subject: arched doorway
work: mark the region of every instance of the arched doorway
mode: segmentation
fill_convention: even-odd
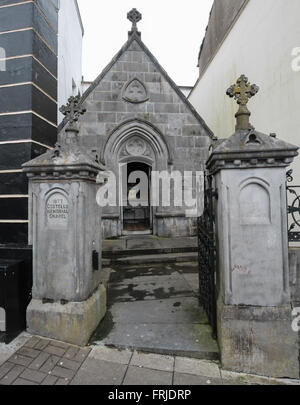
[[[123,225],[122,223],[123,234],[148,234],[152,233],[152,214],[150,193],[151,187],[151,173],[152,167],[145,163],[137,161],[126,163],[122,166],[123,186],[122,192],[123,194],[123,204],[122,211]]]
[[[160,206],[151,207],[150,198],[148,199],[149,205],[140,210],[136,208],[129,210],[123,208],[128,205],[128,200],[127,189],[135,186],[139,181],[135,178],[133,182],[128,185],[128,176],[137,171],[144,173],[148,181],[148,191],[151,186],[151,176],[154,171],[166,171],[172,163],[172,157],[167,144],[162,133],[151,124],[145,122],[138,119],[134,119],[123,123],[117,128],[112,133],[108,138],[100,154],[101,159],[107,171],[112,171],[116,177],[117,207],[104,207],[102,213],[102,234],[104,238],[108,238],[136,233],[157,235],[159,225],[163,218],[157,216]],[[151,193],[147,192],[149,197]]]

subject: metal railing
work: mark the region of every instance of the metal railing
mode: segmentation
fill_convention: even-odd
[[[287,189],[288,196],[292,197],[287,199],[293,202],[288,203],[288,225],[289,223],[288,232],[288,238],[289,242],[300,242],[300,185],[288,185],[290,183],[294,180],[292,176],[293,171],[292,169],[287,172]]]

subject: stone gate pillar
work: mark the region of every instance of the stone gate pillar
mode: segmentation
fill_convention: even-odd
[[[250,113],[247,108],[248,99],[258,91],[257,86],[249,84],[246,76],[241,76],[237,83],[228,90],[227,94],[237,99],[240,109],[236,115],[237,121],[236,132],[229,138],[218,144],[214,149],[207,163],[207,167],[214,180],[214,184],[218,194],[216,202],[216,224],[218,269],[217,286],[217,303],[218,337],[223,368],[234,371],[251,373],[269,376],[299,378],[298,337],[291,327],[292,322],[289,284],[286,185],[286,168],[297,154],[298,147],[277,139],[274,134],[266,135],[255,131],[249,122]]]
[[[79,345],[85,345],[106,312],[106,289],[101,283],[101,213],[96,201],[96,178],[102,167],[79,146],[76,120],[80,110],[76,114],[77,98],[70,98],[68,107],[71,107],[68,128],[54,149],[22,166],[29,179],[30,242],[33,246],[33,281],[32,300],[27,310],[27,324],[29,332]]]

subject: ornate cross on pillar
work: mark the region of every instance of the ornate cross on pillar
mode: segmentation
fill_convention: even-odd
[[[248,80],[248,79],[245,75],[241,75],[241,76],[237,81],[237,83],[233,85],[227,90],[226,94],[230,97],[234,97],[239,105],[239,109],[235,116],[237,119],[236,130],[244,130],[253,129],[252,125],[250,124],[249,119],[251,114],[247,107],[247,104],[250,98],[252,98],[259,91],[259,87],[255,84],[251,85]]]
[[[68,100],[68,101],[67,105],[63,105],[60,109],[60,111],[64,116],[65,114],[68,124],[66,130],[67,131],[73,131],[78,132],[77,122],[79,118],[79,116],[84,114],[87,111],[79,105],[80,99],[80,95],[76,96],[77,97],[71,96]]]
[[[142,19],[142,15],[137,9],[133,8],[130,12],[128,12],[127,16],[128,20],[132,22],[132,28],[130,33],[136,32],[138,33],[137,27],[137,23]]]

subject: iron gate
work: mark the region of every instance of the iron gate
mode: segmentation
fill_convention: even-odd
[[[206,312],[213,331],[213,336],[215,339],[217,335],[216,314],[216,305],[215,282],[216,256],[215,231],[214,219],[213,200],[217,195],[212,188],[212,177],[205,174],[204,181],[204,210],[202,216],[198,218],[198,249],[199,271],[199,303],[202,305]]]
[[[289,199],[288,206],[288,222],[289,226],[288,231],[288,238],[289,242],[300,242],[300,231],[299,233],[300,225],[300,185],[288,185],[288,183],[294,182],[292,177],[293,171],[291,168],[286,174],[287,181],[287,190]]]

